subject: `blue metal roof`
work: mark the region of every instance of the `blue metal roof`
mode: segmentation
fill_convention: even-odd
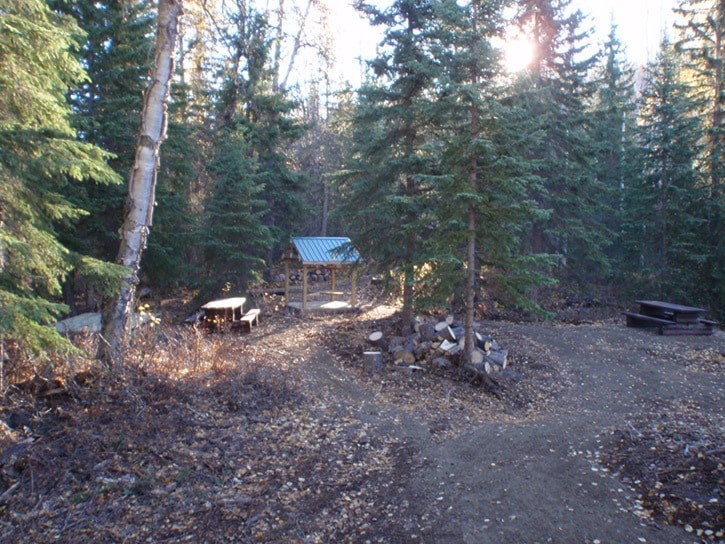
[[[293,237],[292,242],[298,254],[300,259],[304,264],[321,265],[328,265],[351,264],[359,259],[359,254],[351,244],[350,238],[345,237]]]

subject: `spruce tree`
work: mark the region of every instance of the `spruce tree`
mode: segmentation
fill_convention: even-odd
[[[427,282],[419,275],[430,261],[427,241],[435,228],[435,219],[432,213],[436,180],[442,176],[436,149],[428,145],[430,132],[435,121],[431,113],[435,100],[432,90],[440,70],[430,51],[436,41],[434,20],[436,0],[397,0],[384,12],[364,3],[358,5],[375,23],[386,26],[380,54],[370,64],[371,78],[359,91],[359,101],[353,124],[353,138],[347,172],[341,189],[347,200],[339,211],[347,217],[352,241],[360,251],[384,268],[398,274],[402,285],[402,318],[405,327],[412,325],[414,307],[426,293]]]
[[[213,145],[211,166],[212,188],[207,199],[201,227],[202,244],[206,255],[205,265],[208,288],[217,290],[228,282],[238,289],[244,289],[248,281],[259,279],[264,264],[273,260],[273,249],[280,249],[294,231],[303,212],[300,195],[303,178],[290,168],[284,150],[302,136],[302,128],[292,117],[293,104],[282,90],[273,90],[270,67],[271,29],[262,15],[250,11],[233,14],[227,41],[234,44],[223,75],[223,83],[218,101],[218,133]]]
[[[235,292],[245,289],[250,281],[258,281],[264,268],[266,255],[273,242],[271,230],[264,224],[264,218],[269,210],[264,196],[265,186],[257,164],[250,147],[248,135],[243,127],[225,127],[220,133],[210,168],[214,180],[210,190],[210,195],[202,217],[201,242],[204,249],[205,265],[205,288],[212,291],[232,288]]]
[[[685,54],[687,71],[696,83],[691,90],[702,105],[700,117],[705,133],[705,145],[702,149],[701,168],[707,177],[708,197],[706,205],[708,212],[707,221],[702,230],[710,247],[708,260],[706,264],[707,277],[702,279],[708,286],[710,306],[720,318],[725,318],[725,189],[722,184],[725,173],[725,3],[720,0],[680,0],[675,11],[678,16],[676,26],[680,32],[676,47]]]
[[[0,108],[0,170],[4,185],[0,195],[0,341],[6,349],[10,341],[14,346],[44,358],[52,351],[69,347],[50,325],[68,308],[59,302],[61,280],[72,268],[80,266],[111,282],[113,277],[118,278],[118,269],[71,251],[59,241],[58,230],[86,214],[69,200],[64,193],[67,183],[91,179],[102,184],[120,183],[120,179],[106,164],[107,154],[97,147],[78,138],[70,123],[71,109],[66,100],[66,94],[86,77],[76,56],[82,34],[72,18],[53,12],[42,0],[0,0]]]
[[[699,171],[696,167],[702,135],[698,117],[699,105],[691,99],[691,86],[683,79],[680,61],[673,47],[665,42],[656,61],[647,68],[640,106],[640,141],[643,169],[641,183],[625,188],[625,239],[633,272],[634,286],[649,297],[695,304],[705,302],[705,265],[708,260],[708,248],[703,243],[702,231],[707,221],[707,188]]]
[[[195,227],[200,212],[193,191],[193,185],[199,174],[207,169],[202,166],[206,160],[202,137],[203,128],[194,119],[184,115],[184,86],[172,83],[167,134],[167,139],[162,149],[156,189],[157,206],[154,213],[153,235],[149,239],[142,263],[142,281],[146,281],[156,290],[167,292],[181,285],[194,286],[198,276],[198,266],[195,251],[198,246]]]
[[[473,328],[476,306],[482,286],[488,291],[488,297],[512,305],[530,307],[526,295],[528,288],[544,279],[536,274],[534,265],[540,260],[520,256],[521,236],[534,211],[534,203],[526,197],[532,178],[533,163],[525,157],[539,140],[534,126],[525,116],[528,112],[520,107],[521,98],[515,85],[506,86],[498,51],[492,41],[502,33],[503,2],[474,2],[461,9],[456,2],[442,2],[439,20],[442,50],[438,57],[441,68],[435,112],[436,128],[432,131],[430,147],[441,148],[441,171],[446,173],[436,185],[436,228],[430,238],[434,248],[430,259],[437,265],[434,271],[436,289],[447,298],[465,292],[465,309],[466,359],[470,362],[474,347]]]
[[[534,39],[536,55],[530,72],[532,89],[531,116],[539,119],[545,135],[530,157],[538,161],[537,173],[542,183],[531,194],[541,208],[551,211],[547,219],[534,222],[531,228],[530,250],[533,254],[550,253],[559,255],[559,277],[586,285],[607,272],[609,265],[604,249],[611,240],[611,235],[599,220],[603,215],[599,201],[600,187],[593,171],[594,143],[591,138],[590,111],[594,88],[590,75],[597,57],[586,54],[585,45],[592,31],[584,28],[584,17],[580,11],[571,11],[571,0],[525,0],[519,4],[517,24]]]
[[[597,88],[592,114],[591,136],[595,146],[593,168],[600,189],[601,215],[596,221],[611,231],[614,240],[607,253],[608,258],[618,265],[612,272],[615,278],[624,270],[623,242],[621,226],[623,219],[623,193],[625,188],[639,182],[641,169],[636,150],[637,140],[637,123],[634,81],[634,71],[624,57],[624,49],[616,33],[616,26],[612,25],[602,53],[596,76]]]
[[[52,0],[53,9],[72,16],[85,34],[80,51],[80,58],[88,73],[88,78],[79,82],[69,95],[74,111],[73,123],[83,138],[113,154],[109,163],[120,176],[127,178],[133,159],[149,66],[154,20],[151,2],[147,0],[138,2],[126,0]],[[123,206],[127,191],[124,186],[76,185],[67,187],[67,194],[76,204],[89,211],[88,215],[63,236],[68,244],[77,249],[107,260],[114,260],[118,247],[118,232],[123,216]]]

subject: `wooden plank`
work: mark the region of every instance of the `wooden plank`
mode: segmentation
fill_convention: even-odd
[[[663,325],[674,325],[675,321],[660,318],[648,315],[645,315],[633,312],[623,312],[627,319],[627,327],[657,327]]]
[[[231,310],[244,307],[243,306],[246,301],[246,298],[242,297],[231,297],[233,298],[222,299],[211,301],[200,307],[206,310],[210,309]]]
[[[648,300],[636,300],[635,302],[642,306],[654,309],[670,312],[695,313],[697,312],[705,314],[706,310],[701,308],[687,306],[660,301]]]
[[[714,331],[711,327],[705,326],[696,326],[682,327],[676,324],[672,325],[662,325],[659,330],[660,334],[665,336],[686,335],[712,335]]]

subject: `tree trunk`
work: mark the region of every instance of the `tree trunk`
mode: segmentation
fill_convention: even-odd
[[[285,90],[287,87],[287,83],[293,69],[296,58],[302,46],[304,32],[306,24],[312,4],[312,0],[308,0],[305,11],[301,18],[297,32],[295,36],[293,46],[287,66],[286,72],[278,90]],[[280,20],[280,26],[283,24]]]
[[[320,234],[323,238],[327,236],[328,221],[329,209],[329,203],[330,197],[329,192],[329,184],[327,180],[326,176],[322,176],[323,199],[322,208],[321,229]]]
[[[475,205],[472,201],[468,203],[467,264],[464,333],[464,359],[467,364],[473,364],[473,354],[476,348],[473,327],[475,315],[476,265],[476,212]],[[472,194],[476,194],[478,190],[478,156],[473,152],[469,160],[469,186]],[[479,137],[479,111],[475,99],[472,100],[470,111],[470,137],[472,143]],[[478,7],[475,1],[472,6],[472,24],[474,36],[473,46],[474,50],[478,42],[477,25]],[[479,72],[477,59],[474,54],[471,69],[471,78],[474,85],[478,86],[478,76]]]
[[[126,204],[124,221],[121,231],[121,241],[117,261],[129,270],[115,299],[108,298],[103,302],[102,333],[103,337],[99,347],[99,357],[111,367],[119,365],[128,321],[132,311],[141,259],[152,220],[160,146],[166,134],[166,106],[173,69],[173,56],[177,32],[178,21],[183,9],[183,0],[158,0],[158,27],[156,35],[155,52],[150,82],[145,94],[139,139],[137,145],[134,164],[129,177],[129,192]]]

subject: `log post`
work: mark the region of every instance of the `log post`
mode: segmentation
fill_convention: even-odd
[[[330,301],[334,301],[335,296],[336,272],[336,268],[332,266],[331,271],[331,284]]]
[[[356,272],[353,268],[353,270],[351,270],[351,289],[350,306],[354,308],[356,307]]]
[[[303,304],[302,306],[305,311],[307,310],[308,294],[308,272],[307,268],[304,264],[302,268],[303,270]]]
[[[289,290],[290,280],[289,278],[290,274],[290,270],[289,261],[285,260],[284,264],[285,268],[285,283],[284,287],[285,305],[289,306]]]

